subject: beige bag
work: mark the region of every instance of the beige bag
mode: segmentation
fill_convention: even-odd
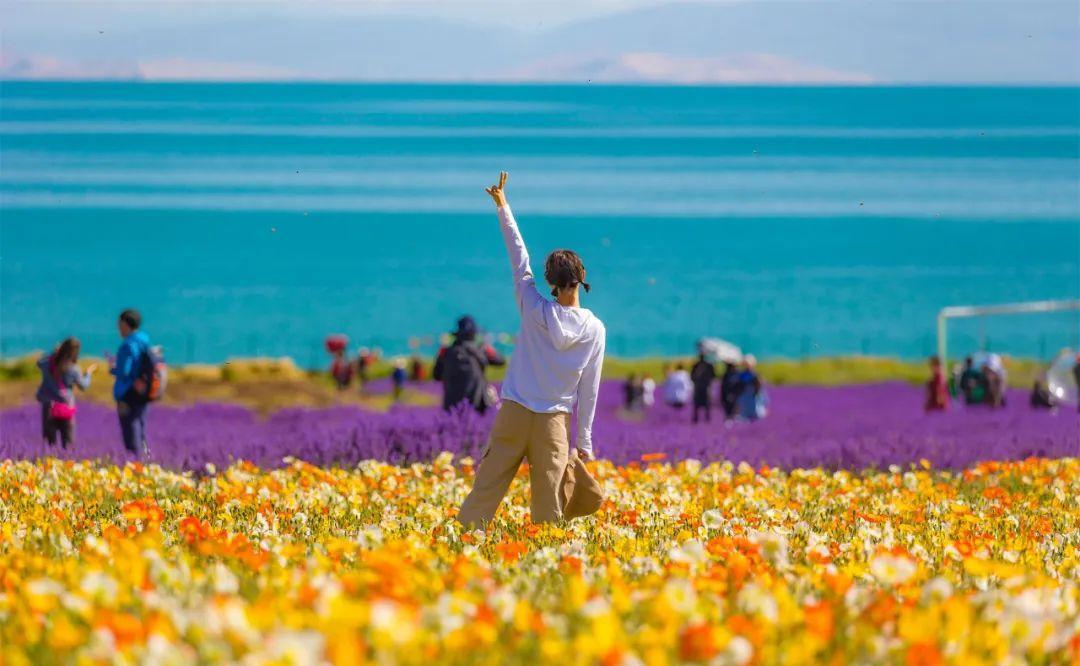
[[[563,507],[563,518],[567,520],[590,515],[598,511],[604,499],[603,493],[599,483],[591,475],[585,463],[579,457],[576,449],[572,449],[569,458],[560,486],[560,497]]]

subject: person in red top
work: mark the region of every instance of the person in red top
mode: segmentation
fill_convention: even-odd
[[[932,375],[926,386],[926,394],[925,411],[942,411],[948,408],[949,397],[948,386],[942,370],[940,357],[934,356],[930,360],[930,364]]]
[[[351,384],[353,373],[353,366],[348,360],[346,355],[348,339],[341,335],[332,335],[327,338],[326,347],[333,357],[330,373],[338,389],[343,391]]]

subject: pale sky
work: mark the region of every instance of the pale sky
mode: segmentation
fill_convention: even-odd
[[[1080,75],[1080,3],[1036,0],[933,1],[857,0],[714,0],[702,2],[660,2],[656,0],[442,1],[294,2],[143,0],[136,2],[0,2],[0,78],[46,79],[524,81],[642,81],[688,83],[1079,83]]]

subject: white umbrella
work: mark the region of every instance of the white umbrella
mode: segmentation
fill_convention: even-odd
[[[699,353],[703,353],[710,362],[740,363],[743,359],[743,353],[737,346],[727,341],[717,338],[703,338],[698,343],[698,347]]]
[[[1051,364],[1047,372],[1047,386],[1050,392],[1058,403],[1075,404],[1080,400],[1080,395],[1073,370],[1074,366],[1078,361],[1077,352],[1066,349],[1061,352]]]

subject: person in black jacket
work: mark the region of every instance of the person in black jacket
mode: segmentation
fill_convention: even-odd
[[[694,387],[694,404],[692,422],[697,423],[699,419],[699,410],[704,409],[706,423],[711,420],[710,390],[712,383],[716,377],[714,365],[707,360],[704,354],[700,354],[698,362],[692,367],[691,376]]]
[[[488,406],[485,370],[488,365],[500,366],[505,364],[505,358],[490,345],[480,346],[477,342],[477,328],[472,316],[465,315],[458,320],[454,343],[440,351],[433,370],[433,376],[436,381],[442,381],[444,390],[443,409],[449,411],[462,402],[467,402],[482,415]]]
[[[725,363],[725,368],[720,380],[720,400],[724,415],[725,420],[730,420],[734,418],[736,410],[737,401],[743,387],[742,386],[740,372],[734,362],[729,361]]]

